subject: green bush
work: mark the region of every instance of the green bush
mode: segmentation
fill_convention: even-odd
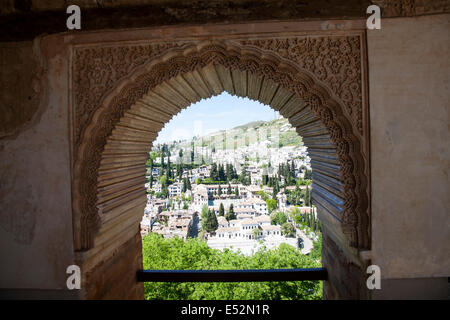
[[[230,250],[221,251],[209,248],[206,242],[193,237],[185,241],[180,238],[165,239],[159,235],[151,233],[143,238],[143,264],[145,269],[164,270],[195,270],[230,269],[266,269],[289,268],[305,268],[320,267],[319,263],[307,256],[302,254],[299,250],[284,243],[274,250],[262,249],[252,256],[246,256],[240,253],[236,253]],[[197,300],[233,300],[237,299],[248,300],[274,299],[279,300],[322,299],[322,281],[288,281],[286,282],[251,282],[229,283],[161,283],[153,282],[145,283],[145,299],[180,300],[192,299]]]

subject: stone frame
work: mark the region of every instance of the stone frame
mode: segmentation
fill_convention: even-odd
[[[368,106],[367,101],[365,31],[359,30],[326,32],[320,31],[288,34],[253,34],[219,38],[209,40],[188,38],[165,41],[140,41],[136,43],[117,42],[97,45],[81,44],[72,47],[72,102],[73,180],[73,211],[74,247],[77,253],[92,252],[101,228],[108,219],[107,210],[99,201],[107,193],[98,176],[107,150],[119,150],[125,146],[112,136],[121,122],[143,120],[134,110],[142,97],[150,91],[158,90],[177,75],[193,72],[205,73],[204,69],[213,66],[247,74],[253,74],[267,79],[308,107],[308,112],[299,117],[306,121],[301,122],[297,113],[290,110],[279,111],[293,123],[297,121],[296,129],[301,135],[304,131],[310,134],[310,145],[325,143],[318,138],[328,137],[328,142],[336,152],[330,156],[336,158],[339,165],[332,170],[339,172],[339,185],[335,187],[344,200],[340,219],[329,226],[330,230],[340,225],[336,243],[346,242],[346,251],[370,249],[370,192]],[[192,99],[177,106],[156,122],[158,128],[140,137],[151,142],[164,123],[183,108],[196,101]],[[139,191],[136,186],[145,184],[138,173],[129,193],[123,195],[133,195],[134,207],[143,206],[142,199],[145,194],[143,188]],[[198,95],[203,99],[226,90],[223,83],[203,79],[210,92]],[[233,84],[235,95],[249,96],[240,92]],[[135,166],[133,174],[140,171],[143,178],[143,169]],[[143,153],[140,144],[137,152]],[[128,134],[121,129],[120,134]]]

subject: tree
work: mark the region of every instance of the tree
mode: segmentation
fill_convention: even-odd
[[[205,203],[205,205],[203,205],[201,212],[202,226],[204,222],[207,218],[208,216],[208,207]]]
[[[318,240],[313,242],[313,250],[310,252],[309,256],[313,259],[317,261],[321,260],[322,254],[322,234],[319,234],[318,239]]]
[[[181,179],[182,179],[183,170],[182,165],[180,162],[178,165],[177,163],[176,170],[177,171],[176,174],[180,180]]]
[[[168,151],[167,156],[168,156],[167,163],[166,172],[167,176],[169,179],[173,178],[173,174],[171,169],[170,156],[170,151]]]
[[[239,190],[237,186],[235,188],[235,193],[236,197],[239,197]]]
[[[306,206],[310,206],[311,204],[311,198],[309,186],[307,184],[305,192],[305,204]]]
[[[300,224],[302,219],[302,215],[300,209],[298,207],[294,207],[290,209],[289,213],[289,217],[294,223],[299,224]]]
[[[211,180],[216,181],[220,180],[219,179],[219,177],[217,169],[217,165],[216,163],[212,163],[210,172],[210,176]]]
[[[210,232],[217,230],[218,226],[218,221],[214,211],[210,210],[208,210],[206,215],[206,219],[203,221],[202,219],[202,227],[205,231]]]
[[[220,165],[219,163],[218,169],[218,173],[219,179],[217,180],[223,181],[227,180],[226,179],[225,173],[223,165]]]
[[[254,228],[252,231],[252,233],[255,239],[259,238],[262,234],[262,233],[261,229],[257,228]]]
[[[309,228],[310,224],[310,214],[308,213],[306,214],[304,215],[306,215],[306,219],[305,223]]]
[[[266,201],[266,200],[270,199],[267,193],[262,190],[261,190],[256,193],[256,194],[262,198],[262,200]]]
[[[284,222],[281,227],[282,233],[284,235],[287,237],[294,237],[295,235],[295,230],[294,226],[290,223],[288,222]]]
[[[227,181],[231,181],[233,178],[233,170],[232,165],[227,163],[226,166],[226,179]]]
[[[273,193],[272,198],[275,199],[276,199],[276,197],[279,192],[279,186],[278,179],[276,179],[273,183]]]
[[[316,242],[310,256],[302,254],[298,249],[286,244],[281,244],[277,249],[261,249],[249,257],[226,249],[222,251],[210,248],[203,238],[204,231],[200,231],[198,238],[190,238],[186,240],[177,237],[166,239],[156,233],[150,233],[142,238],[142,246],[143,268],[157,270],[177,270],[228,269],[240,269],[315,268],[322,265],[312,256],[316,249]],[[322,299],[321,281],[286,281],[284,282],[235,282],[231,283],[209,282],[187,283],[153,282],[144,283],[145,299],[194,300],[284,300]]]
[[[275,199],[268,199],[267,198],[266,203],[269,213],[273,212],[277,207],[277,200]]]
[[[219,208],[219,214],[217,215],[222,216],[224,216],[225,212],[224,213],[224,208],[223,203],[220,203]]]
[[[311,180],[312,178],[312,170],[310,170],[306,169],[304,176],[304,179],[307,180]]]
[[[287,217],[283,212],[279,211],[275,212],[273,212],[270,216],[271,220],[271,224],[274,225],[280,225],[280,226],[287,222]]]
[[[237,218],[235,213],[234,212],[233,204],[230,204],[230,206],[228,212],[225,217],[227,221],[233,220]]]
[[[268,176],[267,174],[263,174],[262,177],[262,183],[263,185],[267,185],[268,183]]]
[[[189,178],[185,178],[187,179],[187,188],[188,190],[192,190],[192,188],[191,183]]]
[[[159,181],[161,185],[161,193],[164,198],[167,198],[169,196],[168,187],[167,177],[164,175],[162,175]]]
[[[230,183],[228,183],[228,185],[227,194],[230,195],[232,194],[232,191]]]

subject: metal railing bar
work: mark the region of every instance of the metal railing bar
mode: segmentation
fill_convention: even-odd
[[[264,269],[242,270],[137,270],[137,281],[140,282],[255,282],[278,281],[294,281],[317,280],[327,280],[327,270],[324,268],[308,268],[304,269]]]

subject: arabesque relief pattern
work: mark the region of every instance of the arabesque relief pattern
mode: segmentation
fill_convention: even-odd
[[[74,136],[76,146],[79,146],[81,133],[86,126],[96,108],[100,103],[106,92],[112,89],[120,79],[130,74],[132,70],[143,65],[153,58],[171,49],[183,46],[186,42],[178,42],[166,43],[168,42],[145,45],[121,46],[77,48],[74,49],[73,67],[74,101],[75,108],[74,117]]]
[[[332,91],[341,101],[360,134],[363,134],[362,107],[361,74],[361,53],[360,42],[361,40],[359,36],[336,36],[332,37],[301,37],[249,40],[240,41],[242,44],[256,46],[262,49],[277,52],[281,56],[297,63],[300,68],[310,71]]]
[[[352,247],[365,248],[369,246],[366,185],[368,180],[364,175],[364,159],[359,132],[355,133],[355,126],[359,131],[363,125],[360,115],[363,105],[361,99],[361,62],[359,42],[354,36],[334,38],[322,35],[322,40],[301,37],[262,42],[242,40],[224,40],[205,43],[182,42],[114,47],[91,47],[75,49],[73,65],[74,99],[73,107],[75,118],[73,131],[75,155],[74,206],[75,246],[78,251],[92,248],[94,237],[100,226],[103,212],[98,203],[98,179],[102,153],[114,129],[122,120],[127,111],[151,90],[180,75],[188,74],[212,65],[255,75],[269,80],[302,100],[314,114],[310,117],[319,119],[334,147],[339,161],[344,202],[342,206],[342,229]],[[143,131],[142,137],[148,139],[148,145],[158,132]],[[169,118],[185,107],[194,101],[189,101],[170,112]],[[210,95],[219,93],[213,90]],[[160,123],[160,129],[165,123]],[[327,58],[326,53],[332,57]]]

